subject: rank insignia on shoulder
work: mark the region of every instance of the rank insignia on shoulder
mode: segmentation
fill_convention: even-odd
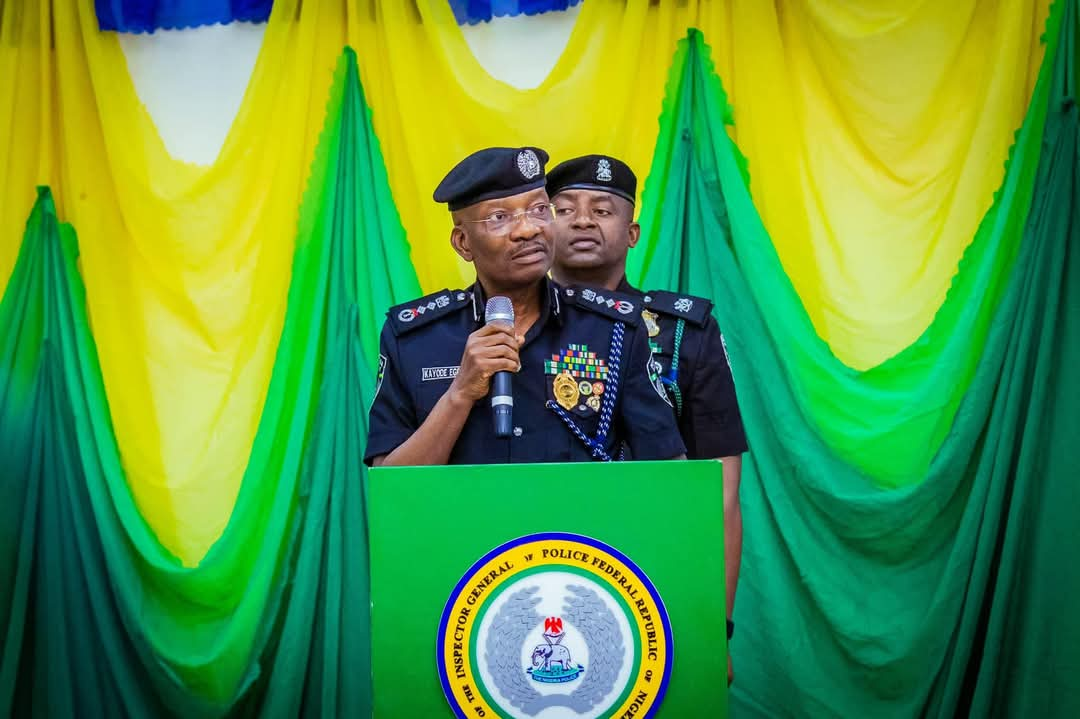
[[[425,325],[438,318],[449,314],[468,305],[470,295],[462,291],[452,291],[445,289],[421,298],[393,307],[388,311],[387,316],[395,335],[399,336],[403,334]]]
[[[653,312],[672,317],[681,318],[692,324],[703,326],[707,323],[713,304],[710,300],[701,297],[664,291],[649,291],[644,298],[644,303],[647,309]]]
[[[631,326],[637,326],[639,321],[638,304],[634,297],[614,291],[582,286],[564,288],[563,292],[568,301],[578,307],[596,312]]]

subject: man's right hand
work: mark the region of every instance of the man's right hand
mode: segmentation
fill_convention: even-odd
[[[491,323],[484,326],[470,334],[466,344],[459,370],[448,391],[455,398],[472,403],[481,399],[488,394],[492,376],[499,371],[517,372],[520,368],[520,363],[518,350],[524,339],[514,334],[513,328],[499,323]]]

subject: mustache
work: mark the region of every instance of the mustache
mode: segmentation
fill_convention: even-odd
[[[539,250],[546,254],[550,251],[546,243],[540,242],[532,241],[524,244],[511,254],[511,259],[515,259],[519,257]]]

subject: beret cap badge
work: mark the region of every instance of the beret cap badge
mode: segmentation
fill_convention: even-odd
[[[611,163],[605,158],[600,158],[597,164],[596,180],[610,183],[612,180]]]
[[[531,180],[539,175],[541,171],[541,164],[536,154],[533,150],[527,148],[520,151],[517,156],[517,166],[522,176],[527,180]]]

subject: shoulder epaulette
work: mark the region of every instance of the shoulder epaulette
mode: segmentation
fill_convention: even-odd
[[[647,292],[643,300],[647,309],[669,316],[686,319],[687,322],[703,327],[708,321],[713,303],[710,299],[689,295],[659,290]]]
[[[398,336],[426,325],[437,319],[451,315],[456,311],[468,306],[470,302],[470,293],[463,290],[452,290],[445,289],[391,308],[387,312],[388,321],[393,329],[394,334]]]
[[[640,321],[641,304],[637,297],[619,292],[585,286],[564,287],[562,293],[568,304],[603,315],[631,326],[636,326]]]

